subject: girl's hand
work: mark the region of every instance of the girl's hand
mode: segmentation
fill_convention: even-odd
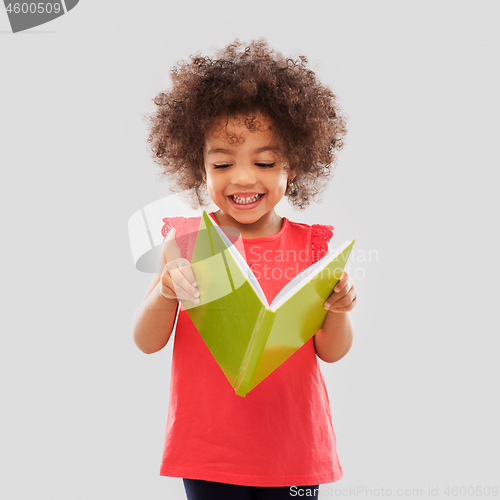
[[[357,291],[352,280],[349,276],[347,272],[343,271],[340,279],[334,288],[333,292],[325,302],[324,307],[330,312],[337,313],[348,312],[352,310],[356,304],[357,296]]]
[[[189,261],[183,258],[179,258],[170,262],[165,266],[160,278],[160,294],[169,299],[188,300],[195,303],[199,303],[199,292],[196,287],[196,280]]]

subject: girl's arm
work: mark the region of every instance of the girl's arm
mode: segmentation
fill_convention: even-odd
[[[351,348],[353,340],[353,330],[351,320],[349,313],[356,305],[357,295],[357,290],[347,272],[343,271],[342,275],[335,287],[333,292],[327,300],[324,305],[328,312],[321,329],[314,335],[314,342],[316,353],[321,360],[331,363],[338,361],[346,355]]]
[[[162,258],[159,265],[160,271],[153,276],[151,283],[144,299],[135,312],[132,319],[133,335],[134,342],[140,350],[147,354],[151,354],[160,350],[167,344],[172,332],[175,320],[178,304],[177,299],[169,299],[160,293],[161,287],[160,281],[162,272],[167,262],[167,254],[169,261],[181,257],[179,248],[175,242],[174,236],[176,231],[173,228],[169,233],[162,247]]]
[[[317,356],[324,361],[330,363],[336,362],[345,356],[351,348],[353,340],[353,331],[350,316],[348,312],[336,313],[329,311],[326,317],[322,327],[314,336],[314,343]]]

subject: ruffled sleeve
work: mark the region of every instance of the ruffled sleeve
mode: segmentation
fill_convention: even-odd
[[[193,251],[200,220],[200,218],[171,217],[161,219],[165,223],[160,231],[165,240],[166,236],[173,227],[176,231],[175,236],[175,240],[180,249],[181,255],[184,258],[190,260]]]
[[[328,243],[332,237],[333,233],[334,227],[330,225],[325,225],[315,224],[311,226],[311,251],[312,258],[311,263],[314,263],[321,259],[326,253],[328,250]]]

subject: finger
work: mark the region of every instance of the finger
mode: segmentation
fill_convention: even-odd
[[[347,281],[348,277],[348,276],[347,272],[343,271],[341,276],[339,280],[335,286],[334,289],[335,293],[336,292],[340,291],[345,285]]]
[[[337,292],[334,288],[334,294],[337,298],[341,298],[348,294],[353,288],[354,284],[350,278],[346,281],[345,285]]]
[[[341,297],[338,292],[332,292],[332,293],[325,302],[324,304],[324,308],[326,309],[330,309]]]
[[[355,297],[347,296],[340,300],[335,303],[329,310],[329,312],[348,312],[353,309],[357,302],[357,295],[353,295]]]
[[[324,305],[325,309],[329,309],[331,307],[340,299],[350,292],[354,286],[352,280],[348,276],[346,272],[345,275],[347,278],[345,285],[338,288],[338,283],[335,287],[332,293],[328,298]]]
[[[194,297],[183,289],[177,285],[173,281],[172,290],[173,295],[174,294],[175,298],[181,301],[185,301],[187,300],[194,303],[199,303],[199,298]]]
[[[196,286],[196,280],[190,264],[188,260],[184,259],[176,259],[176,260],[166,265],[168,270],[175,273],[175,275],[179,277],[175,280],[181,287],[194,296],[198,293]]]
[[[198,286],[197,285],[196,280],[194,273],[190,264],[187,264],[187,265],[180,267],[179,266],[179,270],[190,284],[194,287]]]
[[[170,274],[171,278],[176,291],[179,297],[187,299],[196,303],[199,297],[199,291],[192,285],[189,282],[179,269],[171,269]]]
[[[347,292],[346,293],[342,293],[342,291],[338,293],[334,292],[327,300],[324,305],[325,309],[329,310],[333,308],[337,308],[342,307],[348,303],[350,301],[346,300]]]
[[[196,303],[196,298],[185,290],[182,286],[178,285],[172,277],[172,272],[174,276],[181,273],[176,269],[169,271],[166,265],[164,271],[161,276],[161,282],[164,290],[162,294],[167,298],[173,298],[181,300],[188,300],[192,301]]]
[[[347,306],[353,301],[356,296],[353,290],[345,295],[336,302],[337,307],[343,307]]]
[[[164,297],[168,299],[179,300],[183,301],[186,300],[191,300],[193,303],[199,299],[195,299],[181,289],[174,286],[174,284],[170,287],[164,284],[160,289],[160,294]]]
[[[161,274],[160,285],[160,294],[168,299],[173,299],[178,300],[179,298],[180,291],[176,290],[174,283],[171,278],[167,271]]]

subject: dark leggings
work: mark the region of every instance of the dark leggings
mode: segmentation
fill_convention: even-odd
[[[319,485],[311,486],[273,487],[259,487],[245,486],[201,480],[187,479],[183,478],[184,485],[188,500],[288,500],[303,497],[309,499],[318,499]]]

